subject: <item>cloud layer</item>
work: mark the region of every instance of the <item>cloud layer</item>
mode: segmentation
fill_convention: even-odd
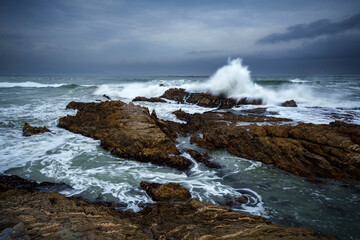
[[[286,67],[286,63],[296,60],[299,71],[304,71],[303,65],[309,58],[313,62],[326,65],[324,58],[340,59],[359,59],[358,49],[359,35],[359,14],[353,11],[360,9],[360,1],[340,2],[336,0],[321,0],[317,1],[307,0],[290,3],[286,0],[274,0],[270,5],[268,0],[248,1],[241,0],[209,1],[202,0],[196,1],[185,0],[180,2],[160,0],[149,1],[111,0],[104,1],[94,0],[53,1],[41,0],[3,0],[0,10],[0,74],[49,73],[103,73],[128,75],[155,74],[210,74],[225,63],[229,57],[242,57],[253,72],[265,72],[282,73],[290,69],[297,73],[296,67]],[[349,64],[346,60],[338,66],[337,71],[355,72],[358,68],[348,69]],[[312,70],[316,73],[317,64],[313,64]],[[310,24],[301,24],[305,19]],[[274,64],[282,59],[279,65]],[[334,71],[329,66],[328,71]]]
[[[321,36],[332,35],[345,32],[346,31],[356,29],[360,29],[360,12],[342,21],[333,23],[328,19],[323,19],[312,22],[308,24],[299,24],[288,27],[286,33],[274,33],[267,36],[256,42],[259,44],[277,43],[279,42],[310,38],[315,38]]]

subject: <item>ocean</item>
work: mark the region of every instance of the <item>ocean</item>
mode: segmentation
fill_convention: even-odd
[[[235,59],[227,65],[221,68],[212,76],[139,76],[135,77],[106,75],[0,75],[0,173],[19,176],[24,178],[38,181],[61,182],[71,185],[72,189],[62,189],[60,192],[68,196],[77,196],[93,201],[106,201],[115,202],[120,210],[140,211],[145,205],[153,202],[140,187],[140,182],[145,181],[162,183],[171,182],[179,183],[189,189],[192,195],[202,201],[225,205],[226,200],[243,194],[249,198],[249,203],[238,206],[234,210],[259,215],[267,218],[274,223],[312,228],[324,234],[334,235],[342,239],[360,239],[360,214],[360,183],[356,181],[347,183],[329,179],[313,182],[301,177],[295,176],[272,166],[234,156],[223,150],[207,151],[214,160],[224,167],[217,169],[210,169],[201,164],[195,162],[186,173],[167,167],[138,162],[114,157],[100,147],[99,141],[57,127],[59,118],[68,115],[74,115],[77,111],[64,109],[70,101],[92,102],[101,100],[105,101],[104,94],[115,100],[119,100],[129,103],[137,96],[154,97],[160,96],[169,88],[183,88],[193,92],[208,92],[238,98],[242,97],[261,98],[265,101],[263,106],[246,105],[229,110],[238,113],[249,109],[266,108],[266,115],[293,119],[292,125],[300,122],[320,124],[326,124],[337,120],[360,125],[360,75],[253,75]],[[181,108],[185,112],[191,113],[215,110],[190,104],[180,104],[169,100],[165,103],[134,102],[149,108],[150,112],[155,108],[158,118],[181,122],[171,113]],[[52,132],[28,137],[22,137],[22,128],[25,122],[35,126],[47,126]],[[199,148],[190,144],[188,137],[180,137],[178,148]],[[299,107],[291,108],[282,107],[280,103],[293,98]]]

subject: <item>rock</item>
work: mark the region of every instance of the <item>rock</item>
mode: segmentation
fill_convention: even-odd
[[[33,239],[142,239],[276,239],[329,239],[328,237],[322,236],[313,230],[302,227],[291,227],[276,225],[261,217],[233,211],[229,208],[201,202],[197,199],[191,199],[184,201],[164,201],[149,205],[138,213],[131,212],[117,211],[112,207],[100,204],[96,204],[74,198],[67,198],[63,195],[53,192],[39,192],[31,193],[25,190],[12,189],[5,192],[0,192],[0,211],[4,217],[0,219],[0,231],[8,228],[16,229],[18,234],[25,240],[27,236]],[[5,234],[10,231],[6,229]]]
[[[13,240],[30,240],[31,238],[27,235],[25,227],[23,223],[18,223],[13,227],[4,229],[2,233],[0,233],[0,239]]]
[[[158,119],[155,109],[153,109],[151,114],[151,118],[152,117],[156,119]]]
[[[148,206],[139,213],[140,216],[136,218],[136,223],[145,226],[149,226],[149,229],[155,239],[209,239],[213,240],[218,239],[312,239],[327,239],[314,231],[303,227],[289,227],[276,225],[261,217],[239,212],[233,211],[227,207],[221,207],[211,204],[203,203],[196,199],[190,199],[190,200],[178,202],[160,202],[156,204]]]
[[[166,85],[162,84],[159,84],[160,87],[164,87]]]
[[[23,129],[23,134],[21,135],[25,136],[29,136],[43,133],[47,132],[51,132],[46,126],[40,127],[33,127],[29,124],[25,122]]]
[[[98,204],[94,204],[73,198],[67,198],[63,195],[53,192],[44,193],[42,192],[30,193],[25,190],[10,190],[0,194],[0,211],[5,218],[0,218],[0,226],[4,226],[20,222],[24,223],[27,235],[32,239],[150,239],[149,234],[144,232],[142,226],[133,223],[127,213],[118,212],[114,209]]]
[[[239,100],[232,98],[228,98],[221,96],[215,96],[208,93],[189,93],[184,90],[186,89],[178,88],[173,88],[168,90],[160,97],[176,101],[183,103],[186,102],[195,104],[200,106],[207,107],[225,109],[232,108],[232,107],[246,104],[261,105],[262,103],[262,99],[257,99],[243,98]]]
[[[196,143],[201,147],[208,149],[217,149],[222,148],[235,155],[247,159],[256,160],[268,164],[272,164],[295,175],[303,176],[314,180],[318,177],[326,177],[346,181],[350,179],[360,180],[360,126],[341,122],[336,122],[318,125],[301,123],[296,126],[286,125],[273,125],[286,121],[286,119],[272,118],[263,116],[245,115],[240,115],[224,113],[207,112],[203,114],[187,114],[183,112],[175,112],[179,119],[187,121],[187,124],[182,126],[183,132],[192,134],[190,143]],[[238,124],[243,121],[266,122],[271,123],[272,125]]]
[[[246,196],[242,195],[241,197],[235,198],[235,201],[240,203],[245,204],[248,202],[248,198]]]
[[[154,201],[183,201],[191,198],[191,195],[189,191],[178,183],[169,183],[165,184],[153,183],[144,182],[143,180],[140,185]]]
[[[105,94],[103,94],[103,97],[109,100],[111,100],[111,98]]]
[[[191,161],[181,156],[181,152],[177,149],[172,140],[167,134],[173,133],[168,129],[169,133],[165,133],[160,126],[162,123],[164,130],[167,126],[165,123],[150,115],[148,109],[131,103],[127,104],[121,101],[107,101],[99,103],[88,103],[72,102],[68,104],[67,108],[78,109],[76,116],[68,116],[60,118],[58,126],[66,129],[72,132],[81,134],[95,139],[99,139],[101,146],[112,154],[119,157],[145,162],[172,167],[181,170],[187,170],[191,164]]]
[[[145,97],[139,97],[139,96],[135,98],[131,101],[140,101],[155,102],[166,102],[166,101],[160,98],[156,97],[147,98]]]
[[[295,101],[293,100],[287,100],[289,101],[284,101],[286,102],[282,103],[282,106],[287,107],[297,107],[297,105]]]
[[[56,190],[58,191],[66,189],[72,189],[71,187],[63,183],[54,183],[46,182],[38,183],[34,181],[30,180],[27,180],[14,175],[9,176],[5,175],[0,175],[0,192],[4,192],[10,189],[24,189],[30,192],[41,191],[52,191]]]
[[[210,156],[207,154],[202,154],[198,152],[195,150],[190,149],[186,149],[185,151],[190,154],[191,157],[196,161],[200,163],[202,163],[206,166],[210,168],[216,168],[214,169],[221,168],[221,166],[220,165],[214,162],[210,161]]]

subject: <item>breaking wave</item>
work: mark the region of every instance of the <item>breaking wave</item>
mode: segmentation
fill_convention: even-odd
[[[339,102],[336,98],[330,99],[319,96],[314,94],[312,86],[304,83],[310,82],[311,81],[296,78],[287,80],[289,84],[282,84],[274,89],[266,88],[252,81],[248,67],[243,65],[241,59],[237,58],[238,59],[229,60],[228,64],[218,69],[209,79],[204,82],[187,84],[183,86],[190,92],[207,92],[215,95],[235,98],[239,99],[244,97],[252,99],[262,99],[266,105],[278,105],[287,100],[293,99],[298,103],[308,106],[328,106],[335,107],[339,106]],[[344,106],[343,102],[340,106]]]

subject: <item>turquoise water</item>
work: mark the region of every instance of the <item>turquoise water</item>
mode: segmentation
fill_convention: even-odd
[[[217,170],[209,169],[201,164],[194,163],[190,170],[184,173],[173,169],[113,157],[101,148],[98,141],[78,135],[57,127],[58,119],[69,114],[76,114],[74,110],[65,110],[65,106],[71,101],[88,101],[105,100],[101,95],[106,94],[113,99],[129,102],[136,96],[159,96],[169,87],[181,87],[190,88],[205,83],[209,77],[205,76],[138,77],[98,76],[0,76],[0,172],[7,174],[14,174],[29,179],[40,181],[64,182],[73,187],[62,192],[70,196],[80,196],[95,201],[112,201],[118,203],[119,208],[137,211],[152,201],[139,187],[140,181],[169,182],[178,182],[190,189],[193,196],[205,201],[223,205],[226,200],[235,198],[243,194],[249,197],[250,203],[234,206],[235,210],[260,215],[280,224],[310,227],[325,234],[331,234],[343,239],[360,239],[360,215],[356,213],[360,208],[360,182],[345,183],[325,178],[319,182],[312,182],[300,177],[293,176],[279,169],[260,163],[239,158],[221,150],[208,152],[223,168]],[[274,76],[260,75],[251,77],[254,85],[250,86],[262,93],[267,100],[266,106],[272,115],[291,118],[298,122],[328,123],[335,120],[342,120],[356,124],[360,124],[360,76]],[[180,109],[191,113],[212,110],[188,104],[178,104],[170,101],[166,103],[139,103],[151,110],[155,107],[158,117],[168,120],[177,120],[171,112]],[[53,132],[24,138],[21,133],[24,121],[36,126],[45,125]],[[290,96],[298,102],[299,108],[290,109],[281,107],[279,103]],[[180,138],[178,148],[192,148],[204,151],[189,143],[189,138]],[[259,106],[245,106],[236,110],[256,108]],[[254,89],[250,89],[248,94],[252,94]]]

